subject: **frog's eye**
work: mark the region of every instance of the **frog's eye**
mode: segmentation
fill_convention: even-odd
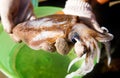
[[[76,40],[76,39],[80,40],[80,39],[79,35],[76,31],[71,38],[71,41],[74,43],[78,42]]]

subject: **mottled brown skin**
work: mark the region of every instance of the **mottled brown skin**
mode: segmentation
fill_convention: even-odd
[[[18,25],[13,29],[13,34],[16,36],[25,43],[31,48],[35,50],[39,50],[41,49],[49,52],[53,52],[57,51],[59,54],[64,55],[69,53],[72,48],[73,48],[78,58],[77,58],[78,60],[82,58],[81,57],[85,56],[85,60],[82,64],[80,68],[76,71],[71,73],[72,74],[68,74],[66,78],[72,78],[71,75],[74,76],[83,74],[84,75],[89,72],[93,70],[94,64],[94,59],[98,58],[97,59],[97,63],[99,62],[100,56],[100,49],[98,45],[98,42],[104,43],[108,42],[113,39],[113,38],[112,34],[108,33],[109,32],[101,33],[99,32],[94,29],[93,26],[89,25],[90,23],[86,21],[88,20],[82,19],[80,19],[84,17],[80,17],[69,15],[62,15],[58,14],[60,15],[52,15],[30,21],[25,22]],[[105,45],[108,58],[108,65],[110,64],[111,58],[109,52],[109,46]],[[74,59],[71,62],[68,67],[69,67],[68,70],[70,69],[72,65],[76,62],[76,59]]]
[[[70,46],[74,46],[74,44],[78,46],[79,47],[75,47],[75,50],[78,51],[77,48],[78,50],[80,46],[77,45],[82,44],[80,43],[82,42],[78,43],[73,43],[72,39],[74,39],[73,35],[74,36],[75,35],[74,32],[78,33],[78,38],[79,36],[78,42],[81,41],[82,41],[83,47],[85,47],[82,51],[84,51],[84,49],[89,49],[89,47],[87,47],[84,40],[88,40],[89,42],[89,38],[95,38],[96,40],[101,42],[105,40],[110,40],[110,36],[106,33],[100,33],[96,31],[89,25],[85,21],[80,19],[76,16],[68,15],[64,15],[61,14],[57,15],[52,15],[41,18],[40,18],[33,20],[18,24],[13,30],[13,34],[23,41],[24,42],[30,47],[37,50],[42,49],[48,51],[55,51],[57,50],[57,52],[63,55],[68,53],[72,47]],[[41,33],[45,33],[48,32],[53,32],[49,35],[45,34],[40,35]],[[79,53],[78,56],[84,55],[82,54],[85,52],[76,52]],[[35,40],[33,39],[37,37],[37,40]],[[45,35],[50,37],[44,37]],[[53,34],[57,34],[53,36],[52,36]],[[41,38],[43,39],[40,39]],[[56,50],[55,49],[56,47]]]
[[[73,44],[69,43],[63,38],[60,38],[56,39],[56,41],[55,46],[58,53],[62,55],[68,54],[71,49],[71,46],[73,46]]]
[[[24,42],[29,46],[31,47],[31,45],[34,50],[33,46],[36,47],[40,45],[40,44],[42,45],[38,48],[40,49],[41,48],[48,51],[55,51],[54,48],[56,45],[58,47],[56,48],[59,52],[61,54],[67,54],[69,52],[70,48],[69,47],[67,43],[68,39],[67,38],[70,31],[73,25],[76,24],[77,20],[77,17],[76,16],[64,15],[52,15],[48,16],[45,17],[41,18],[40,18],[30,21],[29,21],[22,23],[18,24],[13,30],[14,35],[16,36]],[[41,33],[43,31],[61,31],[65,34],[61,35],[57,35],[56,37],[50,38],[46,38],[44,39],[31,42],[32,38],[33,38]],[[55,24],[54,25],[49,27],[43,26],[39,25],[41,26],[34,26],[33,24],[33,27],[30,23],[30,22],[35,21],[40,21],[46,18],[51,18],[47,21],[51,21]],[[66,21],[65,23],[59,25],[56,23],[63,22]],[[61,45],[65,45],[62,50],[59,49],[63,46]],[[42,46],[50,46],[47,48]],[[64,48],[65,46],[67,48]],[[45,21],[44,23],[46,23]],[[67,49],[69,48],[69,50]],[[55,43],[55,46],[54,45]]]
[[[67,36],[69,31],[70,31],[72,26],[77,22],[77,17],[76,16],[64,15],[52,15],[48,16],[45,17],[41,18],[40,18],[33,20],[32,21],[36,21],[40,21],[45,18],[50,18],[49,22],[50,21],[51,21],[55,23],[56,23],[56,24],[52,26],[50,27],[41,26],[37,27],[33,26],[33,27],[28,23],[31,22],[31,21],[28,21],[23,23],[18,24],[13,30],[14,34],[17,34],[19,38],[20,37],[22,39],[24,39],[27,43],[32,38],[40,33],[40,32],[45,31],[56,31],[54,30],[58,31],[56,30],[60,31],[59,30],[64,32],[64,37],[66,37]],[[68,21],[66,23],[59,25],[57,25],[58,22],[65,22],[63,21]],[[54,38],[53,40],[50,39],[47,40],[49,41],[50,40],[50,42],[54,42]],[[41,27],[43,28],[38,28]]]

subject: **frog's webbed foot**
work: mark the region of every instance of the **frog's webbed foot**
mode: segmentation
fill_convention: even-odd
[[[70,44],[69,46],[67,42],[64,38],[57,38],[56,41],[55,46],[58,53],[62,55],[67,54],[68,54],[69,50],[70,52],[70,46],[69,48]]]

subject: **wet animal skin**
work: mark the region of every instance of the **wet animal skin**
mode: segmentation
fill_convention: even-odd
[[[26,44],[31,48],[35,50],[39,50],[41,49],[49,52],[53,52],[57,51],[60,54],[64,55],[69,53],[72,48],[74,48],[74,50],[77,56],[77,58],[72,61],[69,66],[68,70],[70,70],[71,66],[77,61],[81,59],[83,57],[86,59],[82,65],[83,66],[76,71],[66,76],[66,78],[72,78],[72,76],[77,75],[84,75],[92,70],[94,66],[94,60],[97,56],[97,62],[99,62],[100,56],[100,49],[98,45],[98,41],[99,42],[103,44],[108,44],[104,46],[107,48],[108,58],[108,64],[109,64],[111,57],[110,59],[109,52],[108,53],[109,49],[108,43],[113,39],[113,35],[108,32],[106,32],[102,33],[97,31],[90,25],[89,25],[85,20],[79,19],[84,17],[73,16],[75,15],[73,15],[68,15],[58,14],[54,15],[51,15],[33,20],[24,22],[19,24],[13,29],[13,33],[17,38],[18,39],[22,41]]]

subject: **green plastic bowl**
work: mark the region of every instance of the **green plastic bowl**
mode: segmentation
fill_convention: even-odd
[[[71,60],[76,57],[76,56],[71,49],[71,52],[67,55],[65,55],[63,56],[57,53],[58,52],[52,53],[46,52],[42,50],[38,50],[38,51],[30,49],[30,48],[23,43],[15,43],[3,29],[1,23],[0,25],[0,70],[9,78],[63,78],[68,74],[67,71],[68,66]],[[57,11],[61,10],[61,8],[55,7],[45,6],[47,7],[36,7],[35,9],[35,13],[38,17],[42,17],[48,15],[54,14]],[[79,64],[75,64],[72,68],[70,72],[74,71],[78,68]]]

